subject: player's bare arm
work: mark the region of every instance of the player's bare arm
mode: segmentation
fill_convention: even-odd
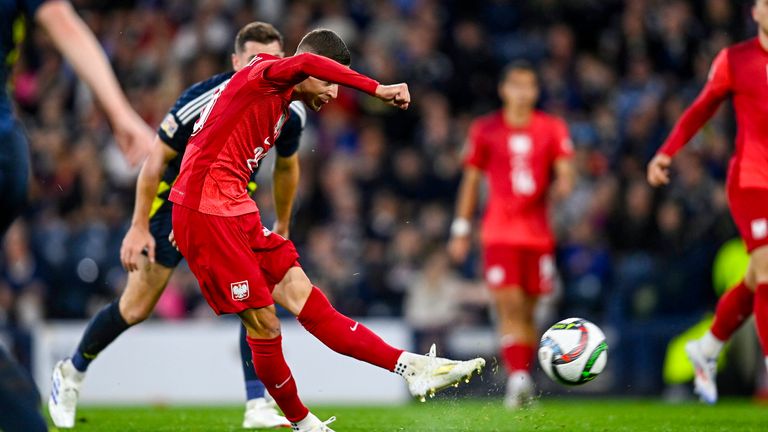
[[[102,49],[93,34],[67,1],[50,1],[44,3],[37,11],[35,18],[40,25],[45,28],[54,44],[72,66],[77,74],[91,89],[110,120],[116,140],[130,165],[138,165],[147,154],[152,143],[153,132],[131,107],[116,78]]]
[[[148,157],[143,164],[137,180],[135,202],[131,225],[123,241],[120,252],[121,263],[127,271],[134,271],[139,269],[139,257],[146,248],[149,261],[154,263],[155,257],[155,240],[149,230],[149,216],[152,204],[162,175],[168,164],[178,153],[156,136],[154,145]]]
[[[572,160],[569,158],[560,158],[554,161],[554,171],[555,177],[552,189],[553,198],[557,201],[561,200],[570,195],[574,188],[576,180],[576,172]]]
[[[469,252],[471,245],[471,222],[473,214],[477,204],[478,191],[482,178],[482,173],[479,169],[469,166],[465,168],[459,189],[454,220],[451,226],[451,236],[448,247],[449,253],[455,262],[463,262],[466,258]]]
[[[273,231],[282,236],[288,238],[290,230],[290,221],[292,212],[292,208],[300,177],[300,167],[298,154],[294,154],[288,157],[277,156],[273,173],[273,197],[276,215],[276,219]]]

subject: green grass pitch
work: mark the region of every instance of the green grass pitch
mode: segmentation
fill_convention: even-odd
[[[574,398],[570,399],[545,399],[536,407],[514,412],[503,409],[499,399],[479,399],[455,401],[434,401],[423,404],[417,403],[399,407],[373,407],[333,406],[311,407],[322,420],[335,415],[339,419],[331,425],[337,432],[382,432],[405,431],[421,432],[466,431],[502,432],[547,431],[675,431],[768,431],[768,407],[745,400],[727,400],[715,406],[706,406],[695,403],[671,405],[651,400],[610,400]],[[78,413],[77,431],[154,431],[241,431],[242,407],[82,407]]]

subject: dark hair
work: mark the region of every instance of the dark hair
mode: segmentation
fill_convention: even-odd
[[[248,24],[241,28],[237,34],[235,41],[235,53],[242,53],[245,49],[245,44],[248,42],[254,42],[262,44],[267,44],[278,41],[282,50],[283,44],[283,36],[274,26],[268,23],[255,21]]]
[[[522,59],[517,59],[519,60],[514,60],[507,64],[502,70],[499,81],[504,82],[510,73],[514,71],[519,71],[528,72],[532,73],[535,77],[538,84],[539,79],[537,70],[534,65],[530,61]]]
[[[346,66],[351,65],[351,54],[344,41],[334,32],[328,29],[317,29],[308,33],[303,37],[298,46],[296,52],[297,54],[306,52],[312,53],[326,57]]]

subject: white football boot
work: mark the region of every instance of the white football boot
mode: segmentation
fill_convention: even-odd
[[[291,427],[290,422],[278,413],[276,404],[272,398],[255,398],[247,401],[242,427],[247,429],[260,428],[270,428]]]
[[[459,361],[436,357],[436,348],[433,343],[427,355],[419,355],[403,351],[394,370],[406,380],[411,394],[422,402],[426,401],[426,396],[433,397],[436,392],[450,386],[458,387],[459,382],[463,380],[468,383],[473,373],[480,374],[485,364],[485,359],[477,358],[466,361]]]
[[[76,410],[80,387],[85,376],[85,374],[76,370],[70,359],[57,362],[52,374],[52,386],[48,404],[48,410],[51,418],[56,427],[61,428],[74,428],[75,422]]]
[[[320,421],[315,415],[310,412],[306,418],[296,423],[291,423],[292,431],[297,432],[335,432],[327,425],[333,423],[336,419],[336,417],[332,417],[325,421]]]
[[[718,394],[716,382],[717,366],[717,359],[705,356],[701,349],[698,339],[685,344],[685,350],[689,359],[693,365],[695,370],[694,387],[694,392],[699,396],[701,401],[710,404],[715,404],[718,398]]]
[[[506,394],[504,400],[505,407],[509,409],[516,409],[530,407],[534,401],[534,388],[532,378],[528,372],[513,372],[508,378],[507,383]]]

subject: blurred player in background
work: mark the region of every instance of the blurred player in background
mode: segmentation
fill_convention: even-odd
[[[750,263],[744,280],[722,296],[718,302],[712,327],[703,337],[686,345],[686,351],[695,368],[694,390],[705,403],[716,403],[718,396],[716,382],[716,360],[724,344],[750,315],[754,311],[758,334],[768,366],[768,120],[768,23],[768,0],[756,0],[752,10],[753,18],[758,26],[758,37],[724,48],[714,60],[705,86],[695,101],[683,114],[665,142],[648,165],[647,172],[648,182],[655,187],[668,184],[671,159],[715,113],[723,101],[732,96],[738,128],[734,154],[730,162],[727,179],[727,195],[732,216],[750,255]]]
[[[508,373],[505,403],[510,408],[522,407],[534,396],[530,369],[538,339],[533,314],[539,297],[550,292],[555,274],[553,255],[555,241],[548,222],[548,200],[552,193],[557,200],[565,197],[573,188],[574,172],[571,162],[572,146],[566,124],[560,119],[535,110],[539,92],[536,70],[527,62],[514,62],[504,69],[499,87],[503,109],[476,119],[470,127],[464,173],[457,200],[455,218],[452,224],[449,251],[456,262],[464,262],[471,247],[471,222],[478,202],[478,190],[484,175],[488,178],[490,193],[482,225],[481,240],[483,249],[485,281],[491,290],[495,310],[502,357]]]
[[[226,86],[218,89],[197,122],[176,183],[172,188],[169,199],[173,202],[173,232],[179,248],[199,282],[203,295],[216,314],[237,313],[246,327],[255,370],[296,431],[303,432],[331,431],[327,424],[334,420],[322,422],[305,407],[299,398],[297,385],[283,355],[279,322],[274,304],[279,304],[296,316],[304,328],[333,350],[402,375],[406,380],[413,395],[421,397],[465,378],[484,365],[483,359],[460,362],[437,358],[433,350],[426,356],[412,354],[390,346],[366,327],[337,312],[322,292],[314,287],[299,265],[297,252],[291,241],[262,226],[257,205],[247,195],[246,188],[249,176],[270,149],[284,126],[291,100],[301,100],[316,112],[337,97],[339,83],[364,92],[405,110],[411,101],[406,84],[385,86],[350,69],[350,54],[344,42],[330,30],[314,30],[302,39],[293,57],[282,59],[262,53],[233,76]]]
[[[14,118],[6,87],[10,73],[10,67],[18,56],[19,35],[23,35],[26,22],[33,21],[44,28],[55,46],[70,64],[79,77],[88,85],[108,117],[118,144],[129,162],[134,165],[140,163],[149,151],[152,140],[152,132],[131,107],[120,87],[97,40],[68,2],[60,0],[0,0],[0,99],[0,223],[0,239],[25,206],[30,172],[27,143],[21,127]],[[35,431],[48,429],[38,412],[40,399],[32,381],[9,358],[5,350],[0,349],[0,428],[7,431]]]
[[[271,24],[255,22],[243,27],[236,36],[232,58],[233,71],[222,73],[194,85],[184,91],[160,125],[153,150],[143,166],[137,181],[136,201],[131,227],[125,237],[121,252],[121,261],[129,274],[126,288],[122,295],[92,318],[72,358],[59,362],[53,372],[53,384],[49,404],[49,411],[56,426],[69,429],[74,426],[79,390],[89,365],[96,356],[128,328],[147,319],[152,312],[176,267],[183,258],[170,242],[172,203],[167,200],[171,186],[176,180],[184,153],[195,123],[215,92],[260,52],[283,58],[283,37]],[[277,220],[274,231],[287,238],[293,200],[299,180],[299,170],[297,150],[306,118],[306,110],[300,101],[290,104],[291,113],[275,146],[278,153],[273,174],[274,196]],[[290,427],[286,418],[278,415],[272,402],[265,399],[264,386],[255,375],[243,327],[241,325],[241,350],[247,400],[243,428]],[[250,178],[256,176],[256,168]]]

